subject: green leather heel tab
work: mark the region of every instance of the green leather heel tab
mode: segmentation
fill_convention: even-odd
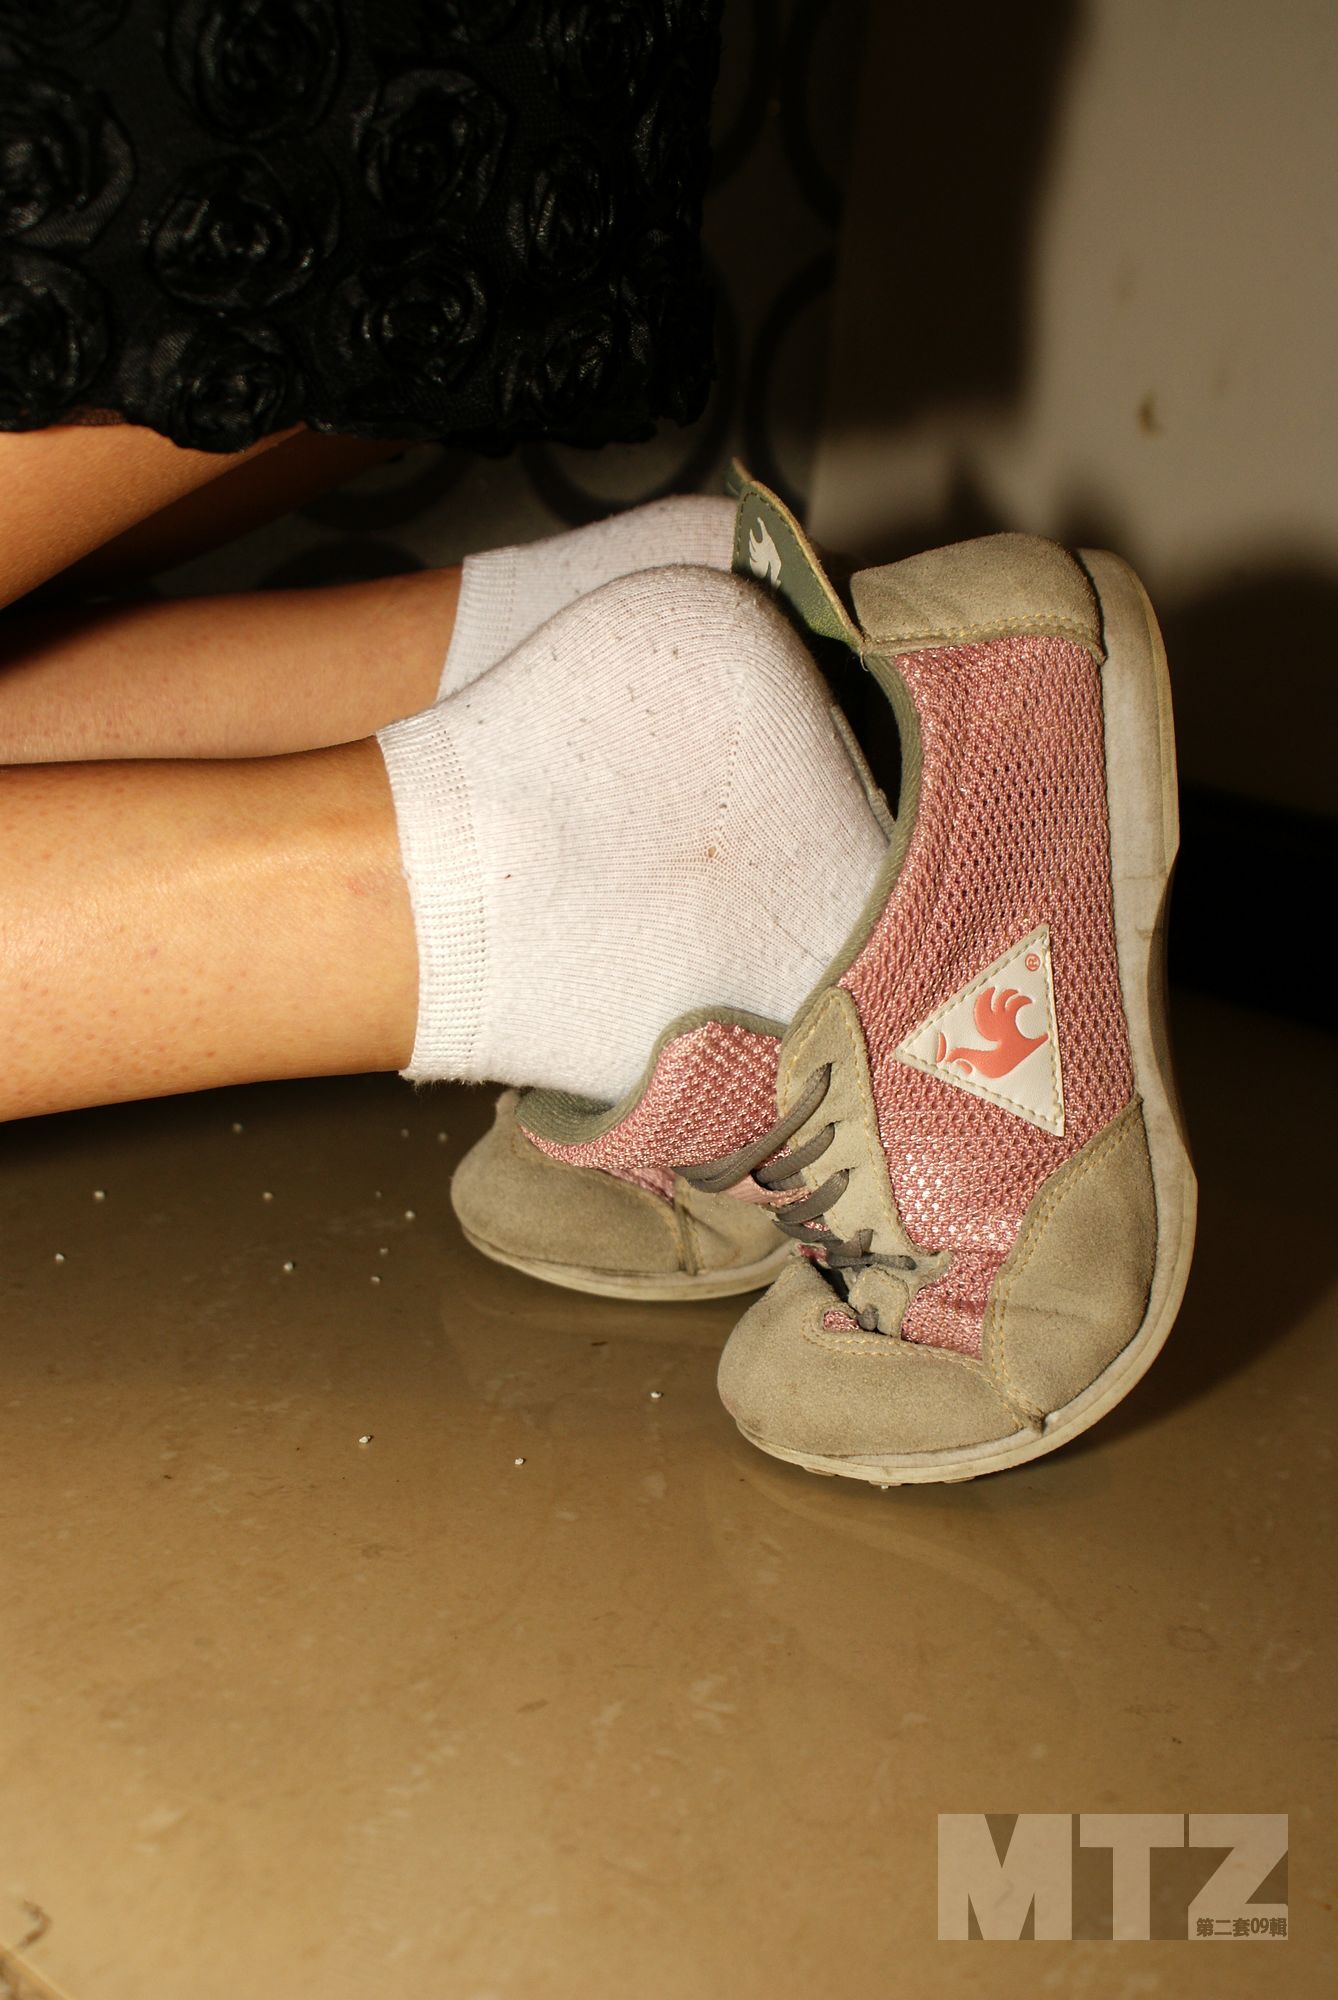
[[[735,459],[727,479],[728,490],[738,498],[732,569],[738,574],[765,583],[789,606],[805,630],[816,637],[837,640],[858,654],[862,649],[862,639],[805,532],[783,502],[755,479]]]

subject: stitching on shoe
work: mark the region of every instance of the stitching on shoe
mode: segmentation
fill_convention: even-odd
[[[978,641],[982,643],[1005,636],[1052,636],[1070,639],[1088,651],[1101,650],[1099,636],[1096,626],[1053,614],[1029,614],[1024,612],[1003,620],[957,626],[940,626],[929,632],[904,634],[873,640],[877,646],[892,646],[897,652],[944,643]]]
[[[679,1266],[687,1276],[700,1275],[705,1268],[699,1233],[695,1218],[690,1214],[681,1191],[685,1185],[676,1176],[670,1204]]]
[[[665,1210],[675,1250],[682,1268],[684,1247],[679,1226],[677,1203],[674,1198],[664,1199],[638,1183],[601,1169],[576,1165],[552,1157],[535,1144],[513,1116],[510,1134],[510,1150],[517,1160],[530,1164],[536,1158],[541,1162],[546,1179],[587,1181],[591,1174],[600,1174],[604,1180],[615,1184],[625,1191],[621,1199],[631,1198],[641,1203],[650,1204],[649,1212],[661,1217]],[[646,1274],[629,1271],[613,1274],[631,1276]]]
[[[524,1159],[527,1152],[537,1155],[543,1159],[547,1158],[528,1136],[514,1116],[510,1123],[510,1148],[514,1157],[518,1159]],[[558,1165],[566,1164],[562,1162],[552,1162]]]
[[[1027,1240],[1017,1263],[1005,1278],[1001,1272],[988,1305],[982,1330],[982,1349],[989,1342],[989,1373],[1000,1375],[1002,1392],[1018,1406],[1033,1409],[1043,1418],[1046,1414],[1014,1384],[1007,1357],[1009,1300],[1014,1286],[1030,1263],[1044,1239],[1048,1225],[1073,1190],[1080,1186],[1089,1173],[1136,1132],[1135,1113],[1141,1113],[1142,1098],[1135,1096],[1095,1140],[1088,1155],[1063,1185],[1046,1194],[1039,1207],[1026,1219]]]
[[[953,1365],[965,1369],[982,1380],[1012,1408],[1014,1400],[1002,1395],[999,1385],[978,1358],[947,1349],[876,1334],[831,1332],[819,1326],[816,1330],[805,1325],[801,1337],[821,1350],[855,1352],[891,1362],[916,1360]]]
[[[881,1165],[890,1201],[899,1221],[900,1212],[891,1183],[881,1137],[872,1105],[872,1095],[870,1091],[861,1093],[862,1100],[861,1115],[866,1147],[875,1154]],[[855,1037],[855,1025],[850,1018],[852,1010],[857,1011],[852,1000],[847,1006],[838,1001],[834,1009],[857,1068],[862,1062],[864,1074],[868,1072],[867,1040],[859,1023],[859,1042]],[[902,1223],[902,1230],[909,1244],[909,1234]]]

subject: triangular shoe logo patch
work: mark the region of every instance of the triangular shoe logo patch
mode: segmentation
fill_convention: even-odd
[[[894,1052],[897,1059],[996,1105],[1058,1136],[1064,1133],[1064,1109],[1048,927],[1042,924],[1012,947],[905,1038]]]

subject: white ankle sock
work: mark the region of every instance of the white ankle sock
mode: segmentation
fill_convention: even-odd
[[[845,938],[883,858],[887,842],[832,718],[830,693],[786,617],[748,581],[700,568],[667,568],[616,580],[568,607],[465,691],[379,733],[393,794],[421,961],[417,1035],[408,1078],[450,1077],[553,1086],[611,1102],[637,1081],[658,1034],[678,1015],[698,1007],[736,1007],[785,1023]]]
[[[615,578],[670,565],[692,565],[727,570],[731,567],[736,504],[725,497],[674,496],[525,545],[510,546],[469,556],[464,561],[454,628],[437,695],[439,701],[474,681],[566,606]]]

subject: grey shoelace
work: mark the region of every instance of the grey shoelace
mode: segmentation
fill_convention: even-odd
[[[787,1195],[803,1189],[802,1173],[825,1154],[835,1138],[836,1126],[830,1122],[800,1147],[780,1158],[774,1157],[821,1106],[830,1085],[832,1067],[828,1064],[814,1073],[804,1094],[790,1112],[753,1143],[720,1160],[676,1169],[689,1184],[708,1194],[723,1194],[749,1176],[769,1195]],[[822,1221],[823,1213],[840,1198],[849,1182],[849,1169],[839,1169],[802,1199],[786,1201],[773,1212],[773,1221],[784,1234],[820,1252],[825,1270],[845,1274],[880,1267],[909,1273],[919,1269],[916,1258],[871,1251],[872,1230],[867,1227],[844,1239]],[[863,1331],[882,1332],[873,1309],[863,1309],[854,1315]]]

